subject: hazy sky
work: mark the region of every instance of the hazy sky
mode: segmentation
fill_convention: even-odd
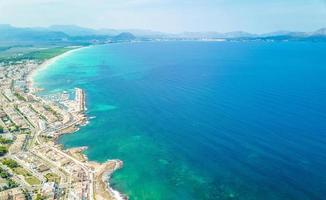
[[[309,31],[323,27],[326,27],[326,0],[0,0],[0,24],[4,24],[8,23],[18,26],[47,26],[55,24],[72,24],[95,28],[134,28],[149,29],[168,32],[197,31],[218,31],[222,32],[240,30],[260,33],[279,30]]]

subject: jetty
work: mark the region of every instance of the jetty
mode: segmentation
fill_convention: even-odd
[[[84,112],[86,110],[85,103],[85,94],[84,90],[83,90],[80,88],[75,88],[75,95],[76,111],[79,112]]]

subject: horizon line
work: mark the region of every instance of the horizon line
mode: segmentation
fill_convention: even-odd
[[[138,31],[144,31],[155,32],[163,34],[174,34],[179,35],[177,34],[192,33],[221,33],[219,34],[232,33],[241,32],[250,34],[255,35],[260,35],[279,32],[288,32],[307,33],[311,33],[315,32],[319,30],[326,29],[326,27],[321,27],[313,30],[307,31],[298,30],[282,29],[277,29],[273,31],[260,32],[260,33],[243,30],[239,29],[230,31],[219,31],[215,30],[199,31],[187,31],[187,30],[180,32],[175,32],[161,31],[152,29],[132,28],[120,28],[100,27],[96,28],[85,26],[74,24],[53,24],[45,26],[21,26],[9,23],[1,23],[0,25],[8,25],[15,28],[50,28],[53,26],[74,26],[79,28],[90,29],[96,31],[104,30],[125,31],[133,31],[131,30]]]

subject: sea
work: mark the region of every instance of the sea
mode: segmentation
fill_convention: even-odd
[[[59,141],[66,148],[82,146],[89,146],[85,153],[90,160],[104,162],[109,159],[121,159],[124,163],[123,168],[115,172],[109,181],[113,188],[128,196],[130,200],[326,200],[326,43],[310,42],[269,42],[263,41],[241,42],[221,42],[175,41],[173,42],[151,42],[119,43],[94,46],[76,51],[61,57],[44,69],[37,72],[34,79],[36,86],[44,88],[42,96],[64,91],[73,91],[75,87],[83,88],[86,93],[88,124],[75,133],[62,136]]]

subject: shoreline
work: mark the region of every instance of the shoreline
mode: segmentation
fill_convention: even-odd
[[[74,149],[79,148],[82,150],[76,153],[72,153],[72,156],[79,154],[84,158],[84,163],[88,165],[90,168],[95,169],[95,181],[95,189],[99,195],[95,194],[95,198],[101,200],[100,199],[124,200],[129,198],[110,186],[110,179],[113,172],[121,168],[122,168],[123,162],[120,160],[108,160],[103,163],[99,163],[95,161],[90,161],[86,155],[82,152],[89,147],[64,148],[63,144],[60,144],[58,140],[62,135],[67,134],[73,134],[78,131],[80,126],[87,126],[88,122],[86,115],[82,120],[75,125],[62,130],[60,134],[54,138],[54,143],[61,146],[62,151],[67,152],[73,151]],[[28,74],[26,78],[27,82],[27,86],[30,94],[36,96],[42,100],[44,100],[41,96],[37,95],[38,90],[39,91],[43,89],[35,87],[35,82],[34,80],[38,72],[45,70],[60,59],[61,59],[77,51],[92,47],[93,46],[80,46],[67,51],[61,54],[46,60],[40,64],[39,64],[32,70]],[[86,109],[85,99],[84,97],[84,104]],[[83,115],[85,115],[85,111],[83,111]]]
[[[40,64],[29,73],[27,77],[28,87],[28,88],[33,89],[38,89],[36,88],[35,87],[35,83],[34,79],[38,72],[45,70],[51,65],[55,63],[56,61],[65,57],[72,53],[88,48],[92,47],[90,46],[78,46],[80,47],[71,48],[71,50],[69,50],[59,55],[58,55],[46,60]]]

